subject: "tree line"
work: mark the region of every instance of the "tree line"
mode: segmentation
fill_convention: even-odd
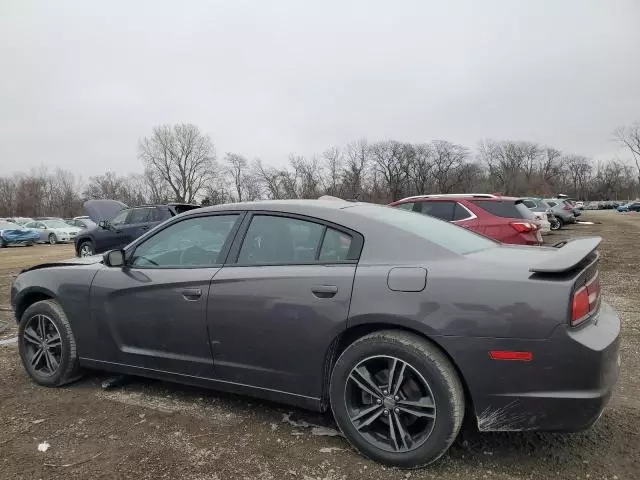
[[[616,159],[595,162],[588,158],[534,142],[505,140],[483,140],[475,149],[445,140],[411,143],[393,140],[373,141],[361,139],[340,147],[336,146],[310,157],[290,155],[286,165],[279,167],[266,165],[259,159],[251,160],[239,153],[227,153],[218,160],[212,139],[193,124],[160,125],[138,143],[138,158],[144,167],[144,173],[121,176],[109,171],[84,181],[73,173],[59,168],[51,171],[44,167],[29,173],[0,177],[0,216],[31,216],[57,215],[65,217],[81,214],[83,202],[88,199],[111,198],[133,205],[174,201],[209,204],[266,199],[315,198],[324,195],[381,203],[419,194],[466,192],[493,192],[514,196],[549,196],[559,193],[586,200],[633,199],[640,193],[640,123],[615,130],[616,139],[631,153],[635,165]]]

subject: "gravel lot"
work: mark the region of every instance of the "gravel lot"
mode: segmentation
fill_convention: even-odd
[[[600,421],[587,432],[569,435],[536,433],[480,434],[467,425],[450,451],[437,465],[422,470],[404,471],[386,468],[358,456],[334,430],[332,418],[262,401],[161,382],[136,379],[122,387],[104,391],[100,386],[106,375],[91,373],[81,381],[63,389],[48,389],[31,384],[19,363],[16,343],[0,344],[0,479],[67,478],[134,478],[231,479],[239,478],[284,479],[471,479],[569,478],[620,479],[640,477],[640,257],[640,214],[620,214],[610,211],[586,212],[581,218],[596,225],[575,225],[545,238],[551,243],[575,235],[603,235],[601,270],[604,297],[618,310],[623,322],[622,373],[616,393]],[[9,284],[21,268],[40,262],[74,256],[71,245],[42,246],[0,249],[0,340],[15,336],[16,328],[8,309]],[[51,445],[45,453],[37,450],[43,441]]]

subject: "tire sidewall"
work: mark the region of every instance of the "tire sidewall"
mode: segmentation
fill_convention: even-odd
[[[19,353],[24,367],[31,378],[38,384],[51,387],[60,385],[64,383],[68,380],[69,374],[74,368],[77,363],[75,348],[72,348],[73,336],[67,321],[60,318],[61,307],[52,305],[52,301],[42,301],[34,304],[27,308],[22,317],[19,325],[18,338]],[[61,359],[58,369],[54,375],[48,376],[40,374],[33,369],[27,356],[24,338],[24,331],[29,319],[38,314],[43,314],[50,318],[56,326],[60,334],[62,346]]]
[[[55,234],[51,233],[48,237],[48,243],[51,245],[53,245],[57,243],[57,239]]]
[[[455,408],[451,397],[450,386],[445,376],[434,360],[419,350],[393,340],[371,339],[351,346],[340,356],[333,369],[330,387],[331,405],[337,424],[354,447],[364,455],[384,464],[406,468],[417,468],[431,463],[439,458],[450,446],[458,432],[459,428],[450,412]],[[408,363],[420,373],[428,383],[433,394],[436,407],[436,419],[429,438],[418,448],[407,452],[399,453],[389,452],[374,446],[362,437],[349,419],[344,397],[345,383],[353,367],[366,358],[378,355],[387,355],[396,357]]]

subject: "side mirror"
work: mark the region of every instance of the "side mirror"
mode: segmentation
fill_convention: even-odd
[[[113,267],[121,267],[125,265],[125,260],[124,251],[121,249],[112,250],[107,252],[103,255],[104,263],[106,266]]]
[[[98,226],[104,229],[108,229],[109,228],[109,224],[107,220],[100,220],[98,224]]]

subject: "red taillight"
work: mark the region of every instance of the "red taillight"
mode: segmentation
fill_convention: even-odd
[[[563,209],[568,211],[572,210],[572,207],[570,205],[564,204]]]
[[[490,351],[489,355],[492,360],[506,360],[527,361],[531,361],[533,357],[532,352],[528,351]]]
[[[510,224],[517,232],[521,233],[525,233],[529,232],[534,231],[537,229],[537,225],[533,223],[527,222],[511,222]]]
[[[597,309],[600,292],[599,276],[597,272],[586,284],[578,289],[574,294],[572,304],[572,312],[571,323],[573,327],[583,322],[589,314]]]

